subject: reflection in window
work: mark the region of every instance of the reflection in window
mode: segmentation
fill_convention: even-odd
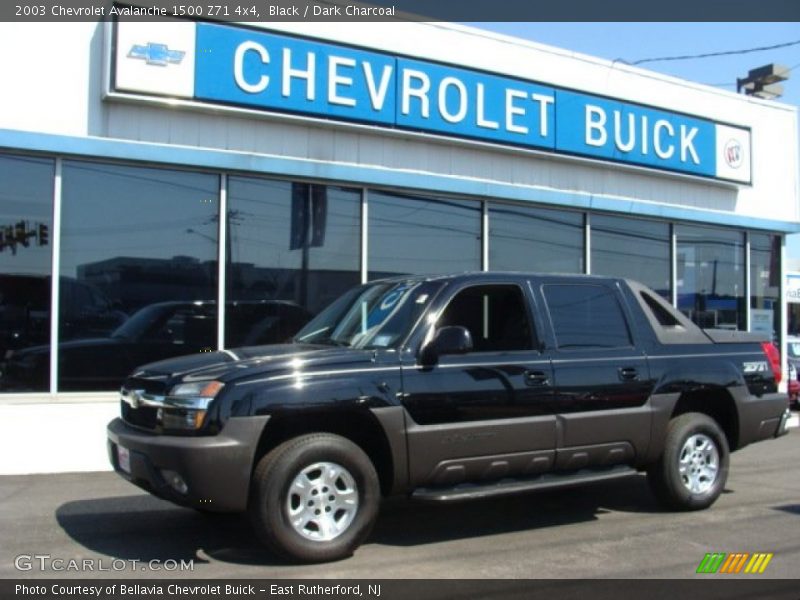
[[[490,269],[496,271],[504,270],[549,273],[582,273],[584,269],[584,253],[583,246],[584,232],[583,215],[579,213],[509,205],[490,205],[489,212],[489,261]]]
[[[481,210],[479,202],[436,200],[370,191],[369,198],[369,278],[373,279],[406,274],[435,274],[479,270],[481,246]]]
[[[63,169],[60,303],[59,390],[114,390],[136,366],[172,356],[208,351],[216,347],[216,297],[218,205],[219,177],[207,174],[80,162],[65,162]]]
[[[763,233],[752,233],[750,237],[750,267],[751,281],[750,285],[751,295],[750,301],[751,313],[751,319],[750,330],[763,332],[769,334],[776,342],[781,329],[780,290],[780,266],[781,240],[780,236]],[[792,323],[791,318],[789,323],[790,333],[797,331],[799,323]]]
[[[340,187],[231,176],[228,181],[228,252],[226,326],[226,347],[282,342],[288,340],[315,314],[348,289],[360,282],[360,191]]]
[[[718,228],[677,225],[676,229],[677,241],[677,270],[678,308],[702,328],[745,329],[745,300],[744,237],[742,232]]]
[[[26,392],[45,391],[49,390],[51,263],[52,208],[54,171],[54,161],[22,156],[0,155],[0,265],[0,392]]]
[[[670,232],[668,223],[592,214],[591,220],[591,270],[593,274],[634,279],[646,285],[666,299],[670,300]]]

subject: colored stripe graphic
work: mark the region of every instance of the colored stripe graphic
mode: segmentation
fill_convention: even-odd
[[[735,568],[734,572],[738,574],[744,566],[747,560],[747,558],[751,555],[748,553],[743,553]]]
[[[700,573],[711,574],[716,573],[726,556],[726,553],[707,553],[695,572]]]
[[[719,573],[724,573],[731,574],[739,572],[750,555],[749,553],[733,553],[727,556],[728,558],[723,565]]]
[[[745,569],[744,573],[763,573],[774,555],[773,553],[757,553],[753,554],[752,558]]]
[[[704,574],[740,574],[744,568],[744,573],[749,574],[759,574],[763,573],[774,555],[773,553],[741,553],[706,553],[705,556],[698,567],[695,573]]]

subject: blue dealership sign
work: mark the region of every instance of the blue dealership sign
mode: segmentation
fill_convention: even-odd
[[[396,108],[395,125],[402,128],[420,130],[548,149],[555,148],[554,107],[554,89],[518,80],[415,60],[397,59],[399,100]]]
[[[394,75],[397,60],[385,55],[267,33],[226,26],[198,23],[197,28],[195,80],[195,99],[266,109],[372,122],[393,125],[395,118],[395,96]]]
[[[557,151],[658,168],[710,176],[714,176],[716,172],[715,147],[715,125],[710,121],[600,97],[561,90],[557,91],[557,106],[556,129],[559,133],[556,144]]]
[[[227,24],[181,22],[173,25],[180,34],[173,39],[139,41],[130,34],[124,40],[133,39],[132,47],[117,43],[116,90],[183,97],[199,102],[363,124],[456,137],[749,183],[750,177],[750,130],[716,123],[712,120],[475,70]],[[187,52],[187,61],[152,60],[142,50],[159,47],[174,53]],[[178,89],[166,74],[166,69],[183,70],[185,82]],[[150,67],[154,78],[146,77],[145,68]],[[137,70],[128,76],[125,69]]]

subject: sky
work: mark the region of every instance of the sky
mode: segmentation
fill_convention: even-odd
[[[591,23],[545,23],[527,22],[509,23],[468,23],[472,26],[610,60],[621,59],[629,63],[645,59],[744,50],[800,41],[800,23]],[[784,83],[784,94],[778,101],[796,106],[800,105],[800,43],[782,48],[724,56],[671,61],[649,62],[638,66],[655,71],[736,92],[736,79],[745,77],[749,70],[771,63],[776,63],[791,68],[789,80]],[[800,259],[800,234],[787,236],[787,258]]]

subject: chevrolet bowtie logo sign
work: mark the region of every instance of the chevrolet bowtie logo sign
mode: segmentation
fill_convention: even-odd
[[[180,64],[185,56],[185,51],[171,50],[166,44],[162,44],[149,42],[147,45],[133,45],[127,55],[128,58],[140,59],[145,60],[148,65],[167,66],[170,64]]]

